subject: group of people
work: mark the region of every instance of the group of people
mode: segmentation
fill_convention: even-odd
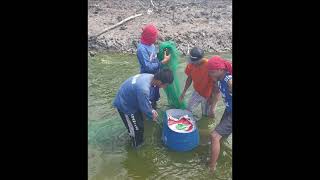
[[[143,122],[145,118],[157,121],[158,114],[156,110],[158,101],[160,97],[159,88],[165,88],[173,82],[174,77],[172,71],[162,66],[170,61],[170,56],[165,52],[162,60],[158,59],[154,43],[158,40],[158,30],[154,25],[148,24],[143,29],[141,36],[140,42],[137,49],[137,56],[140,66],[140,73],[127,79],[120,87],[114,100],[113,105],[118,111],[123,122],[127,129],[133,145],[136,149],[144,143],[143,137],[144,127]],[[192,112],[201,102],[202,115],[214,117],[218,100],[222,96],[225,102],[225,111],[220,122],[216,127],[211,134],[211,156],[210,167],[214,171],[220,151],[220,141],[222,137],[227,138],[232,132],[232,64],[218,56],[208,59],[204,57],[204,51],[197,47],[191,49],[188,60],[188,64],[185,70],[187,77],[184,89],[179,99],[182,102],[189,87],[193,84],[194,90],[191,97],[188,102],[187,109]]]

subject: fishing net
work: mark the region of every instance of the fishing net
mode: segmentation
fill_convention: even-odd
[[[159,59],[163,59],[165,49],[171,56],[170,62],[164,65],[163,64],[163,68],[168,68],[173,72],[174,80],[172,84],[168,85],[166,89],[164,90],[167,96],[168,101],[169,105],[175,108],[180,109],[186,109],[186,105],[185,101],[179,102],[179,96],[181,95],[180,82],[179,80],[177,71],[179,63],[179,59],[180,55],[178,51],[174,42],[172,41],[165,41],[161,43],[160,43],[158,55]]]

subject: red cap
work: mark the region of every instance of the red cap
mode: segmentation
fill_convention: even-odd
[[[208,65],[208,69],[209,71],[212,70],[224,69],[228,71],[231,75],[232,73],[232,64],[229,62],[223,59],[219,56],[215,56],[210,59],[209,58]]]
[[[156,40],[158,36],[158,32],[157,28],[153,25],[151,24],[146,25],[143,29],[143,31],[141,37],[141,43],[148,45],[150,45],[156,42]]]

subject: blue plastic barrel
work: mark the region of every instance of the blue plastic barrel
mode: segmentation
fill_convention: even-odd
[[[199,145],[199,132],[194,119],[192,113],[186,110],[176,109],[170,109],[165,112],[163,123],[162,140],[165,146],[166,146],[170,149],[176,151],[189,151],[193,149]],[[191,132],[185,133],[179,133],[174,131],[169,128],[168,123],[168,117],[169,115],[177,119],[178,119],[182,116],[187,115],[191,118],[193,126],[195,127]]]

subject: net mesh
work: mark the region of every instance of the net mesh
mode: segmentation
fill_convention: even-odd
[[[186,109],[186,105],[185,101],[179,102],[179,97],[181,94],[180,83],[177,71],[179,63],[179,59],[180,55],[178,49],[177,51],[176,44],[172,41],[165,41],[161,43],[160,44],[159,49],[159,53],[158,55],[159,59],[163,59],[165,49],[171,56],[169,63],[163,65],[163,68],[168,68],[173,72],[174,80],[172,84],[168,85],[166,89],[164,89],[165,92],[167,97],[169,106],[171,106],[178,109]]]

